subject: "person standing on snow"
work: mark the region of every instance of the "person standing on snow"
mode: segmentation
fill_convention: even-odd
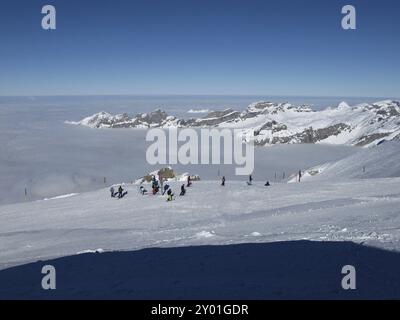
[[[169,202],[173,200],[173,195],[175,194],[173,194],[171,189],[168,189],[167,194],[168,196],[167,201]]]
[[[143,195],[147,194],[147,190],[142,186],[140,186],[140,193]]]
[[[185,185],[183,184],[181,187],[181,191],[180,196],[184,196],[186,193]]]
[[[115,197],[115,190],[113,186],[111,186],[110,191],[112,199],[113,198]]]
[[[253,181],[252,175],[249,176],[249,180],[248,184],[251,185],[252,185],[252,181]]]
[[[159,174],[160,189],[161,190],[163,190],[163,178],[162,174]]]
[[[163,196],[170,188],[170,187],[167,183],[164,187],[162,194]]]
[[[159,192],[159,188],[158,185],[154,185],[152,190],[153,194],[154,195],[155,195]]]
[[[123,189],[121,185],[120,185],[118,189],[118,198],[122,198],[123,196]]]
[[[298,182],[301,182],[302,174],[301,170],[299,170],[298,177]]]
[[[187,179],[187,187],[191,187],[192,184],[190,174]]]
[[[158,182],[155,176],[153,174],[152,179],[152,187],[153,189],[158,186]]]
[[[155,176],[153,174],[152,181],[152,189],[153,195],[156,195],[159,191],[159,184]]]
[[[222,181],[221,186],[225,186],[225,182],[226,180],[224,175],[222,178]]]

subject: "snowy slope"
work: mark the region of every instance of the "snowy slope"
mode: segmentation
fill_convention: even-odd
[[[400,142],[391,141],[393,142],[387,142],[369,149],[362,149],[358,152],[343,159],[336,162],[328,163],[306,170],[302,181],[324,180],[353,179],[383,178],[400,177]],[[296,179],[292,177],[291,182],[294,182]]]
[[[311,178],[306,176],[301,183],[278,183],[266,188],[263,182],[256,181],[252,187],[243,182],[228,180],[226,187],[221,187],[219,181],[195,181],[185,197],[178,197],[172,202],[167,202],[165,197],[139,194],[136,185],[123,185],[129,192],[124,199],[111,199],[107,189],[79,194],[69,194],[29,203],[0,206],[0,299],[191,299],[372,299],[398,299],[400,294],[400,178],[395,177],[399,172],[400,143],[389,143],[363,150],[338,162],[321,166],[323,172]],[[57,290],[53,292],[40,290],[41,269],[44,264],[54,265],[57,270]],[[341,290],[341,268],[347,264],[356,265],[358,289],[354,291]],[[366,174],[360,175],[360,164],[366,164]],[[172,182],[173,189],[177,192],[182,182]]]
[[[197,245],[219,245],[254,242],[258,243],[306,239],[320,241],[349,241],[368,244],[383,248],[400,250],[400,179],[394,179],[359,180],[340,182],[325,181],[296,184],[278,184],[266,189],[261,182],[249,187],[243,182],[228,182],[226,187],[222,188],[217,181],[196,182],[184,198],[179,198],[168,204],[162,196],[139,196],[136,186],[127,186],[129,193],[123,200],[111,199],[107,189],[44,201],[4,206],[0,207],[0,268],[38,260],[77,254],[89,250],[133,250],[151,247],[175,247]],[[178,190],[179,185],[174,185],[174,189]]]

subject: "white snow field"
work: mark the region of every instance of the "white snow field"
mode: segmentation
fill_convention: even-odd
[[[400,177],[400,163],[399,158],[400,146],[400,142],[391,142],[389,143],[385,143],[376,148],[361,149],[356,153],[340,160],[323,164],[307,170],[303,178],[303,181],[319,180],[352,179],[385,178],[396,177]],[[291,182],[296,181],[295,177]]]
[[[172,202],[167,202],[165,197],[139,194],[136,185],[124,185],[129,194],[123,199],[111,198],[108,189],[78,194],[73,194],[35,202],[0,206],[0,270],[31,262],[69,256],[53,262],[69,275],[69,292],[61,291],[54,297],[105,298],[343,298],[346,293],[351,298],[400,298],[400,180],[396,166],[400,167],[400,144],[387,143],[340,161],[335,165],[341,169],[347,161],[350,172],[359,171],[365,162],[373,174],[365,179],[351,178],[347,170],[334,169],[335,175],[327,174],[327,178],[310,179],[300,183],[278,183],[266,188],[263,181],[256,181],[253,186],[248,186],[245,181],[228,181],[224,188],[219,181],[196,181],[184,197],[178,197]],[[29,282],[40,276],[39,263],[0,271],[0,298],[23,298],[40,297],[45,293],[33,289],[37,284]],[[357,265],[361,271],[360,291],[350,294],[340,290],[341,267],[347,264]],[[155,247],[172,249],[141,251],[136,250]],[[175,183],[173,187],[176,194],[181,184]],[[109,281],[100,285],[96,282],[103,278]],[[30,283],[28,288],[21,282],[20,278]],[[83,283],[87,284],[85,288],[76,289]],[[115,251],[135,251],[125,253]]]
[[[366,181],[302,183],[298,184],[278,184],[266,189],[261,182],[249,187],[244,183],[228,181],[225,189],[216,182],[196,182],[185,197],[179,197],[169,204],[163,196],[139,196],[136,186],[124,186],[130,193],[123,199],[111,199],[107,189],[58,199],[0,207],[0,259],[2,268],[28,262],[75,254],[88,250],[102,249],[106,251],[138,249],[152,247],[169,247],[212,244],[216,245],[238,243],[298,240],[337,241],[352,241],[389,249],[400,249],[400,178],[390,179],[373,179]]]

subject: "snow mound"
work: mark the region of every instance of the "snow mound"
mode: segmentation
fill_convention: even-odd
[[[261,237],[262,235],[258,232],[254,232],[250,234],[252,235],[250,236],[255,237]]]
[[[84,250],[77,252],[77,255],[92,253],[98,254],[103,253],[106,251],[100,248],[99,249],[95,249],[95,250],[90,249]]]
[[[196,238],[210,238],[215,236],[215,234],[212,230],[211,232],[207,231],[202,231],[196,234]]]

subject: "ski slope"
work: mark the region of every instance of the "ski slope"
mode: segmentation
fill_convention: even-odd
[[[165,196],[139,195],[138,186],[130,184],[123,186],[130,193],[123,199],[111,198],[108,188],[79,194],[71,193],[34,202],[0,206],[0,299],[269,299],[398,299],[400,294],[400,178],[398,173],[400,144],[389,143],[363,150],[344,159],[307,170],[302,183],[273,183],[269,188],[264,186],[265,181],[255,181],[251,187],[244,181],[228,181],[224,188],[219,181],[198,181],[189,189],[186,196],[167,202]],[[57,290],[51,292],[40,289],[41,269],[45,263],[57,268]],[[341,289],[342,267],[350,264],[356,267],[358,288],[354,292]],[[172,187],[176,194],[183,182],[173,182]]]
[[[396,141],[384,143],[376,147],[368,149],[361,149],[356,153],[340,160],[328,163],[311,168],[305,171],[305,175],[302,179],[303,181],[320,180],[332,180],[359,179],[382,178],[400,177],[400,142]],[[297,180],[295,176],[289,182],[294,182]],[[367,181],[364,183],[372,183]]]
[[[134,185],[125,186],[129,193],[124,199],[111,199],[107,189],[30,203],[0,206],[0,269],[30,262],[93,251],[99,249],[103,252],[118,250],[133,250],[152,247],[176,247],[200,245],[219,245],[249,243],[259,243],[296,240],[335,241],[350,241],[392,250],[400,251],[400,178],[384,179],[356,180],[337,182],[323,181],[287,184],[272,184],[270,188],[264,187],[264,182],[256,182],[250,187],[244,182],[232,182],[228,180],[225,188],[221,187],[218,181],[197,182],[189,189],[186,196],[169,203],[161,196],[141,196]],[[179,185],[173,185],[174,191],[178,190]]]

